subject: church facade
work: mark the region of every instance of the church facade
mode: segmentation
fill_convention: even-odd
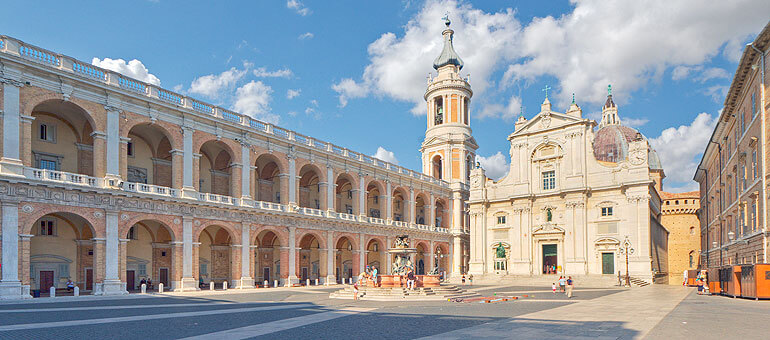
[[[617,275],[626,271],[626,253],[628,253],[628,269],[631,276],[649,282],[657,275],[666,273],[667,231],[660,224],[660,190],[664,173],[657,155],[643,136],[634,129],[621,125],[617,108],[609,92],[600,123],[583,117],[581,108],[573,102],[565,113],[553,111],[547,96],[537,115],[531,119],[519,118],[514,131],[509,137],[511,162],[508,174],[497,181],[487,178],[483,168],[477,167],[471,171],[469,204],[471,255],[469,272],[474,275],[535,275],[554,274],[577,275]]]

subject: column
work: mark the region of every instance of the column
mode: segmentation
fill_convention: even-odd
[[[111,211],[107,210],[105,220],[106,224],[105,253],[105,278],[103,288],[103,295],[120,295],[127,294],[125,287],[125,283],[120,280],[119,271],[119,263],[120,259],[119,250],[118,219],[118,211]]]
[[[92,157],[93,161],[93,177],[101,178],[106,176],[105,169],[106,139],[106,135],[100,131],[95,131],[90,134],[93,139],[93,153]]]
[[[366,208],[367,196],[365,178],[363,174],[359,172],[359,195],[358,199],[359,203],[359,209],[358,214],[363,217],[367,216],[367,206]]]
[[[242,189],[242,165],[237,163],[232,163],[230,166],[231,171],[230,182],[230,196],[236,198],[241,198],[242,194],[241,187]]]
[[[182,171],[183,177],[183,197],[196,198],[195,195],[194,173],[193,158],[193,136],[194,130],[190,127],[182,127],[183,139],[183,167]]]
[[[105,106],[107,116],[106,135],[106,172],[105,176],[115,179],[120,179],[120,155],[121,157],[120,142],[119,119],[120,110],[111,106]]]
[[[171,287],[168,287],[173,291],[180,291],[181,289],[182,268],[183,258],[183,242],[176,241],[171,243],[171,268],[170,273]]]
[[[249,144],[241,143],[241,162],[242,166],[241,181],[241,200],[252,200],[251,191],[251,177],[252,179],[251,170],[250,149]],[[249,249],[245,245],[244,248]]]
[[[435,269],[436,265],[436,258],[434,241],[430,240],[429,261],[427,272],[430,273]]]
[[[24,84],[20,82],[21,74],[21,70],[10,70],[7,65],[4,70],[4,77],[10,76],[17,79],[0,78],[3,85],[3,154],[0,160],[2,173],[12,175],[23,176],[23,166],[20,155],[20,88]],[[14,71],[11,75],[9,71]]]
[[[393,220],[392,199],[392,185],[390,180],[386,180],[386,192],[384,196],[385,196],[386,204],[386,220],[389,221]]]
[[[393,275],[392,274],[392,257],[390,253],[388,251],[392,242],[391,237],[386,237],[385,240],[386,243],[385,248],[383,251],[386,257],[386,268],[383,268],[383,274]]]
[[[0,300],[28,298],[31,296],[23,296],[19,276],[19,260],[18,256],[19,252],[18,202],[4,200],[2,204],[2,279],[0,282]]]
[[[172,181],[171,186],[175,189],[182,189],[183,185],[183,179],[184,175],[183,173],[184,155],[184,151],[177,149],[173,149],[175,150],[171,150],[172,160]]]
[[[327,200],[327,211],[331,212],[337,211],[335,206],[336,202],[335,196],[336,188],[336,184],[334,180],[334,173],[333,168],[331,164],[327,164],[327,191],[326,193],[327,197],[326,202]]]
[[[453,216],[451,226],[451,230],[454,232],[461,233],[463,228],[462,226],[463,216],[463,206],[462,193],[458,191],[454,191],[452,194],[453,212]]]
[[[183,216],[182,252],[182,270],[181,291],[199,290],[198,283],[193,276],[193,230],[193,218],[189,216]]]
[[[409,210],[410,210],[409,217],[409,221],[410,225],[412,225],[416,224],[416,204],[415,193],[414,189],[410,187],[410,191]]]
[[[296,156],[292,154],[287,155],[289,167],[288,174],[288,201],[289,205],[298,206],[297,199],[297,185],[296,181],[297,177],[296,172]]]
[[[287,268],[289,271],[287,286],[299,282],[298,278],[296,275],[296,227],[289,227],[289,237],[288,241],[289,245],[288,264]]]
[[[436,219],[435,212],[435,196],[431,192],[430,196],[430,200],[429,204],[426,208],[430,209],[429,210],[429,221],[428,225],[435,227],[436,222],[435,219]]]
[[[252,258],[251,260],[250,233],[250,225],[247,221],[242,223],[241,240],[241,276],[240,281],[238,287],[242,289],[245,288],[255,288],[254,281],[250,274],[251,272],[251,267]]]
[[[444,269],[446,270],[450,270],[453,276],[457,276],[462,275],[463,262],[462,238],[458,235],[453,236],[452,259],[452,269]]]
[[[366,267],[367,263],[366,262],[366,254],[365,235],[361,232],[359,235],[359,270],[363,271]],[[355,276],[359,273],[354,273]]]
[[[31,147],[33,135],[32,132],[32,124],[35,118],[31,116],[20,116],[21,122],[21,159],[24,166],[30,167],[34,167],[32,156]]]
[[[327,285],[336,283],[335,268],[334,260],[335,256],[335,247],[333,243],[333,232],[328,230],[327,235],[327,240],[326,245],[327,251],[326,256],[327,268],[326,283]]]

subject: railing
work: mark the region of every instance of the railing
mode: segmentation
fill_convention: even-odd
[[[239,199],[232,197],[228,196],[209,193],[199,193],[199,201],[212,202],[221,203],[231,205],[238,205]]]
[[[255,205],[257,208],[269,210],[280,211],[287,211],[286,206],[282,204],[278,203],[269,202],[261,201],[257,201]]]
[[[417,224],[415,225],[416,229],[420,230],[424,230],[428,231],[430,230],[430,226],[422,224]]]
[[[408,222],[400,221],[393,221],[393,225],[396,226],[406,228],[410,227]]]
[[[356,216],[352,214],[342,213],[337,213],[338,218],[349,221],[356,221]]]
[[[176,198],[180,197],[180,193],[178,189],[175,189],[167,187],[148,184],[141,183],[125,182],[124,185],[124,191],[135,192],[150,194],[164,196]]]
[[[26,168],[25,171],[25,176],[31,179],[44,181],[55,182],[92,187],[102,187],[104,182],[103,179],[98,178],[85,175],[53,170]]]
[[[413,177],[445,188],[449,186],[447,182],[429,177],[399,166],[386,162],[319,140],[310,138],[292,131],[267,123],[209,104],[137,80],[96,66],[31,45],[7,36],[0,36],[0,53],[16,55],[34,62],[59,69],[70,71],[78,75],[97,80],[111,86],[117,86],[123,89],[166,102],[185,107],[195,111],[212,115],[218,111],[222,119],[241,125],[253,128],[260,132],[269,133],[286,140],[293,141],[314,147],[320,150],[328,150],[335,154],[364,162],[402,174],[408,174]]]
[[[370,223],[380,224],[384,224],[384,219],[380,218],[370,217],[368,219]]]
[[[322,217],[324,216],[324,212],[322,210],[304,207],[302,207],[301,209],[300,207],[300,212],[306,215]]]

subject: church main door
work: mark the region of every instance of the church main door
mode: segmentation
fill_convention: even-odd
[[[602,253],[602,274],[614,274],[614,253]]]
[[[543,274],[556,274],[556,270],[554,268],[558,269],[557,244],[542,244],[543,268]]]

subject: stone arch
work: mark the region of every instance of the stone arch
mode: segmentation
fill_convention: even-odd
[[[119,227],[118,231],[119,235],[126,235],[131,227],[135,224],[144,220],[149,220],[157,222],[164,226],[169,231],[172,241],[181,240],[181,230],[179,230],[183,219],[181,216],[148,214],[135,212],[121,212],[119,216]]]
[[[443,155],[438,153],[434,155],[433,155],[431,159],[430,160],[430,165],[432,177],[436,178],[437,179],[443,179]]]
[[[346,172],[341,172],[336,175],[333,185],[335,185],[335,201],[336,212],[353,214],[357,213],[358,197],[358,185],[355,177]]]
[[[317,209],[321,209],[321,202],[326,200],[322,197],[325,193],[320,192],[320,182],[325,182],[323,172],[314,164],[307,163],[299,167],[297,174],[299,177],[297,188],[300,207],[304,207]]]
[[[84,108],[72,102],[52,99],[42,101],[31,107],[30,115],[36,118],[32,123],[31,134],[28,141],[23,144],[21,157],[25,165],[34,167],[82,174],[101,177],[101,167],[103,154],[94,154],[94,142],[91,134],[95,129],[94,117]]]
[[[429,195],[428,195],[423,192],[419,192],[419,193],[415,195],[415,223],[424,225],[429,223],[430,213],[429,209],[430,201]]]
[[[366,205],[365,214],[370,217],[379,218],[385,218],[385,212],[383,208],[386,204],[382,198],[387,195],[384,185],[378,180],[373,178],[367,180],[365,188],[366,192]]]
[[[301,283],[306,283],[306,280],[313,280],[320,279],[321,273],[322,261],[325,261],[325,256],[322,256],[320,249],[323,248],[322,238],[319,237],[317,233],[308,231],[302,234],[297,243],[297,250],[299,254],[296,258],[296,264],[297,268],[295,268],[298,277]]]
[[[240,228],[234,226],[233,222],[229,222],[214,220],[210,220],[196,219],[196,222],[200,220],[200,225],[193,228],[193,242],[199,242],[201,234],[203,230],[211,226],[216,226],[224,229],[230,234],[233,244],[240,244]]]
[[[54,213],[67,213],[79,216],[87,221],[94,231],[93,238],[105,238],[105,214],[103,209],[79,207],[64,205],[55,205],[36,203],[26,203],[21,206],[19,217],[19,234],[32,234],[32,229],[35,221],[46,215]],[[32,210],[28,213],[24,210]]]
[[[120,125],[120,137],[127,138],[131,130],[140,125],[150,125],[160,130],[168,139],[172,150],[176,149],[181,151],[183,144],[183,135],[179,126],[175,124],[160,120],[152,120],[149,116],[137,114],[132,112],[124,111],[123,114],[126,117],[124,122]]]
[[[391,194],[393,219],[395,221],[409,221],[410,208],[408,203],[410,198],[408,188],[401,186],[397,186]]]
[[[353,250],[358,250],[359,248],[357,239],[354,234],[346,233],[340,233],[338,234],[337,234],[334,240],[334,249],[340,249],[336,247],[338,247],[343,239],[347,239],[348,241],[351,245]]]
[[[440,197],[435,200],[433,209],[435,210],[435,217],[436,221],[433,221],[437,227],[441,227],[445,228],[449,226],[450,222],[451,221],[449,217],[448,212],[452,210],[449,209],[448,201]]]
[[[366,242],[365,253],[366,258],[364,262],[367,267],[372,267],[377,268],[379,274],[383,274],[386,270],[388,252],[387,254],[387,244],[380,236],[369,236]]]
[[[281,162],[281,158],[269,153],[263,153],[254,159],[254,166],[256,167],[254,184],[255,183],[254,195],[256,200],[270,202],[279,203],[288,199],[288,197],[281,197],[281,188],[288,179],[282,178],[289,166]]]
[[[320,247],[324,249],[327,247],[325,239],[319,231],[311,230],[305,230],[302,232],[297,234],[297,243],[295,244],[300,244],[302,239],[307,236],[313,236],[318,242]]]
[[[71,105],[79,109],[85,117],[87,122],[91,125],[94,131],[104,131],[105,126],[102,124],[102,119],[97,118],[98,115],[104,115],[106,118],[106,112],[103,107],[99,110],[94,110],[95,103],[85,102],[76,98],[71,98],[66,101],[62,94],[50,92],[44,92],[30,95],[26,95],[25,86],[20,93],[20,112],[26,116],[32,116],[32,113],[38,110],[41,105],[52,104],[60,104]]]
[[[198,162],[198,169],[199,191],[204,192],[208,192],[220,195],[231,196],[240,183],[234,183],[234,174],[232,166],[238,160],[235,153],[228,144],[220,140],[209,140],[201,144],[199,151],[201,156]]]

